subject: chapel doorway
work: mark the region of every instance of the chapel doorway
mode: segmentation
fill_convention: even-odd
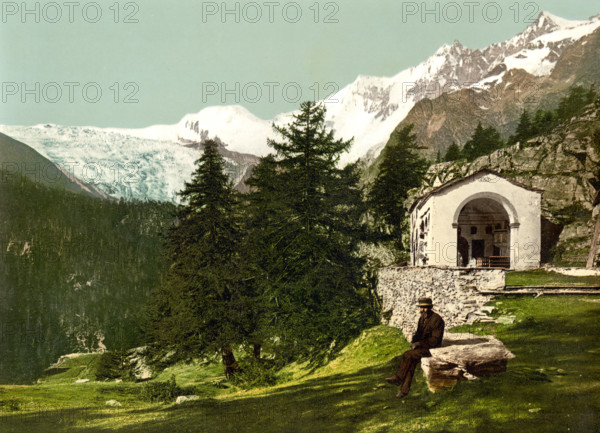
[[[502,268],[510,268],[510,225],[509,216],[502,204],[492,198],[477,198],[468,202],[461,211],[458,219],[457,242],[458,247],[457,261],[460,266]]]

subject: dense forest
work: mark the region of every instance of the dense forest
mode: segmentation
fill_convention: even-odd
[[[166,265],[161,234],[173,220],[174,207],[171,203],[113,201],[90,197],[46,186],[19,176],[3,176],[0,185],[0,320],[0,383],[21,383],[33,380],[62,354],[96,349],[105,346],[110,349],[134,347],[142,343],[139,323],[144,310],[145,300],[160,282]]]

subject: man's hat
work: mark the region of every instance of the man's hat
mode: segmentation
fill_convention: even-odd
[[[419,298],[417,306],[420,307],[433,307],[432,299],[431,298],[423,297],[424,298]]]

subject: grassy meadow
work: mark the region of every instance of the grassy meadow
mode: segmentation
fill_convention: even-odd
[[[94,370],[99,355],[88,355],[70,360],[69,370],[43,379],[34,385],[0,386],[0,432],[7,432],[205,432],[474,432],[591,432],[600,432],[600,297],[543,296],[539,297],[499,298],[491,304],[496,307],[495,316],[515,316],[512,324],[487,323],[461,326],[455,330],[497,335],[516,356],[503,374],[457,384],[454,388],[434,394],[428,390],[420,368],[416,372],[411,394],[403,400],[395,399],[397,388],[382,381],[397,368],[400,354],[409,346],[399,330],[383,325],[369,329],[344,349],[338,358],[323,366],[312,370],[305,365],[293,364],[279,371],[276,386],[245,390],[232,385],[224,379],[222,366],[218,363],[177,365],[162,372],[150,382],[165,382],[174,374],[178,386],[193,387],[200,400],[179,404],[144,401],[139,397],[144,383],[94,381]],[[122,406],[108,407],[106,401],[117,400]],[[74,383],[77,378],[93,379],[86,383]]]

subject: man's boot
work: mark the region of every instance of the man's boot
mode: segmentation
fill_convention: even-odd
[[[395,373],[393,376],[385,378],[385,381],[391,384],[396,385],[400,385],[401,381],[402,382],[400,377],[398,377]]]

